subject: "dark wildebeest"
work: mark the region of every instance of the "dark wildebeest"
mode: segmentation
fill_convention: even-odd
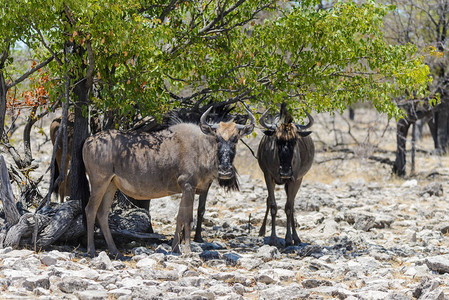
[[[85,210],[87,223],[88,243],[88,255],[95,256],[94,235],[94,223],[96,217],[104,236],[111,254],[119,257],[120,253],[114,243],[108,224],[108,214],[113,200],[113,196],[117,189],[138,200],[151,199],[181,193],[182,195],[177,217],[177,223],[172,245],[173,252],[180,252],[179,244],[183,236],[185,240],[185,252],[190,253],[190,232],[193,219],[193,206],[195,193],[200,194],[206,192],[214,179],[218,178],[219,184],[226,187],[237,184],[235,169],[232,164],[236,153],[236,145],[241,136],[249,134],[254,130],[255,118],[247,108],[252,123],[248,125],[239,125],[232,121],[226,123],[222,122],[211,125],[206,122],[210,107],[201,117],[199,126],[194,124],[184,123],[174,125],[164,130],[153,133],[126,133],[114,130],[100,133],[86,139],[83,149],[83,160],[90,180],[91,190],[91,195]]]
[[[271,210],[272,222],[272,230],[269,245],[277,245],[277,239],[275,227],[277,208],[274,192],[275,184],[283,184],[287,195],[285,210],[287,218],[287,230],[285,240],[285,245],[291,245],[293,236],[293,243],[298,244],[301,242],[296,231],[294,217],[294,203],[297,192],[301,184],[303,177],[311,167],[313,160],[315,151],[313,142],[310,136],[311,131],[302,131],[311,127],[314,121],[312,117],[306,112],[310,122],[306,125],[294,124],[292,118],[288,113],[284,104],[282,103],[279,122],[275,124],[267,122],[267,114],[268,110],[262,115],[259,121],[262,126],[266,129],[263,137],[259,145],[257,158],[260,167],[263,171],[268,191],[267,206],[265,216],[259,233],[260,237],[265,235],[268,212]]]

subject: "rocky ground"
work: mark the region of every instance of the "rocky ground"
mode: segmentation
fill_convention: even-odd
[[[266,245],[267,238],[257,236],[265,211],[266,190],[255,160],[244,147],[240,147],[236,164],[240,174],[241,191],[228,193],[214,186],[209,193],[204,225],[204,236],[206,243],[193,243],[193,254],[177,256],[169,254],[168,240],[146,245],[131,244],[125,254],[130,259],[123,261],[111,260],[101,246],[97,247],[99,254],[95,259],[86,258],[82,247],[61,246],[36,253],[30,250],[5,248],[0,250],[0,299],[243,299],[447,299],[449,294],[449,164],[448,157],[434,156],[427,153],[418,154],[415,174],[402,179],[391,176],[391,166],[367,159],[376,146],[386,149],[384,156],[393,159],[394,139],[394,126],[389,126],[375,114],[361,111],[348,134],[348,124],[342,119],[332,126],[329,120],[336,120],[330,116],[318,117],[314,135],[318,152],[313,166],[296,198],[295,211],[298,233],[302,240],[300,246],[276,247]],[[173,235],[179,196],[152,200],[151,209],[153,228],[170,239]],[[275,191],[278,204],[277,235],[284,238],[286,218],[283,210],[285,194],[281,186]],[[367,143],[356,148],[355,154],[334,153],[328,149],[340,143],[349,143],[355,138]],[[419,145],[419,149],[426,151],[431,148],[428,136]],[[42,146],[39,164],[44,165],[48,149]],[[250,146],[255,147],[258,139],[248,139]]]

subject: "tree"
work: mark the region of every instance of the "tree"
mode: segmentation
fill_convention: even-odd
[[[399,121],[397,125],[397,155],[394,172],[401,176],[405,174],[405,144],[408,130],[418,119],[427,118],[434,141],[435,149],[440,153],[445,153],[449,144],[449,101],[447,92],[448,84],[448,63],[446,55],[446,48],[447,32],[449,28],[449,1],[397,0],[388,2],[395,5],[396,9],[386,18],[386,35],[389,41],[395,44],[414,43],[425,58],[425,62],[429,67],[433,80],[429,83],[427,97],[421,98],[414,94],[414,102],[401,103],[407,113],[407,117]],[[429,105],[429,99],[441,101],[436,105]]]
[[[26,5],[11,5],[2,0],[9,9],[3,12],[11,21],[21,16],[22,30],[17,33],[17,39],[25,39],[36,57],[53,57],[47,66],[51,76],[51,102],[60,99],[73,105],[75,112],[75,134],[72,146],[72,199],[88,200],[83,186],[87,184],[81,162],[81,145],[87,134],[87,112],[92,109],[105,116],[113,112],[116,127],[123,127],[135,119],[151,115],[159,119],[168,110],[181,106],[200,107],[212,102],[225,102],[229,104],[244,100],[256,107],[273,107],[285,101],[295,116],[302,115],[302,109],[320,112],[341,110],[358,101],[371,102],[377,110],[396,116],[401,113],[392,99],[401,95],[406,99],[413,98],[405,92],[412,90],[419,96],[429,82],[429,71],[413,45],[407,44],[391,46],[384,38],[382,31],[383,19],[392,8],[369,1],[362,4],[351,2],[338,3],[328,9],[318,9],[317,1],[288,2],[281,5],[275,0],[191,1],[124,1],[108,0],[100,2],[91,0],[46,1],[32,0]],[[9,31],[0,26],[3,36],[10,36]]]
[[[19,3],[14,2],[5,4],[5,9],[0,13],[0,17],[2,21],[0,33],[0,139],[7,150],[12,156],[15,162],[16,167],[11,166],[12,172],[22,194],[20,202],[23,204],[28,201],[40,196],[36,186],[40,182],[39,178],[36,183],[27,175],[35,166],[31,165],[33,160],[30,139],[30,132],[33,125],[37,120],[46,114],[46,112],[37,113],[38,106],[46,104],[44,99],[47,93],[42,83],[48,78],[41,70],[53,60],[53,56],[49,55],[45,58],[42,58],[39,63],[34,62],[29,69],[20,68],[14,65],[14,59],[13,55],[17,42],[21,41],[28,44],[32,48],[34,48],[34,39],[27,29],[25,20],[27,12],[19,8]],[[4,131],[4,127],[6,115],[6,108],[27,106],[29,113],[23,134],[24,150],[24,154],[22,157],[9,142],[8,136]],[[17,102],[17,87],[30,76],[37,73],[38,78],[35,90],[22,93],[22,99]]]

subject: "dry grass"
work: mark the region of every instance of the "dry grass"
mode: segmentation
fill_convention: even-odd
[[[309,181],[328,184],[333,182],[337,179],[343,182],[350,182],[362,178],[367,182],[373,182],[397,184],[401,184],[406,180],[412,178],[425,182],[433,181],[428,175],[436,172],[445,177],[449,177],[449,155],[440,156],[431,154],[434,149],[433,140],[426,125],[423,131],[423,138],[417,141],[416,146],[417,150],[415,162],[415,174],[410,174],[411,153],[407,151],[407,174],[405,178],[399,178],[392,173],[392,166],[369,159],[373,155],[394,161],[396,146],[396,124],[394,120],[388,120],[387,116],[379,114],[372,109],[362,108],[356,111],[356,117],[354,121],[350,121],[346,114],[333,116],[326,114],[315,115],[315,124],[312,128],[313,132],[312,136],[314,140],[316,149],[315,162],[308,174],[304,178],[305,182]],[[249,175],[254,179],[263,180],[263,175],[256,160],[246,146],[240,143],[235,163],[239,174]],[[244,140],[256,154],[258,144],[262,135],[261,129],[256,129],[257,137],[246,137]],[[407,145],[407,150],[411,150],[411,128],[410,130]],[[345,149],[354,153],[330,151],[337,148]]]

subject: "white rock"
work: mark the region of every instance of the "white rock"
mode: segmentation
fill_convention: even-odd
[[[92,259],[90,266],[96,268],[100,270],[112,270],[114,269],[111,261],[109,257],[105,251],[101,251],[98,256]]]
[[[102,290],[86,290],[84,291],[80,291],[76,292],[76,294],[80,300],[101,300],[106,299],[108,298],[108,294],[106,291]]]
[[[154,267],[157,263],[157,261],[151,258],[147,257],[146,257],[142,259],[141,259],[136,263],[136,267],[139,268],[154,268]]]
[[[416,187],[418,185],[418,181],[415,179],[410,179],[412,180],[408,180],[404,182],[401,186],[403,188],[409,188]]]
[[[117,289],[113,289],[108,292],[112,297],[119,298],[123,297],[128,298],[126,297],[131,297],[132,293],[132,291],[128,289],[124,288],[119,288]]]

